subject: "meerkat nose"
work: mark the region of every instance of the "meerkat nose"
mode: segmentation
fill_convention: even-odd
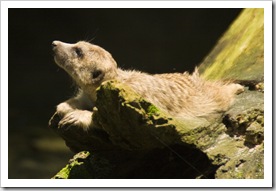
[[[53,40],[52,45],[53,48],[57,46],[58,42],[59,41],[54,41]]]

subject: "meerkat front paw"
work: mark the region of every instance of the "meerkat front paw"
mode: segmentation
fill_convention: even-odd
[[[70,112],[74,111],[73,110],[73,108],[66,102],[62,102],[64,103],[59,103],[61,104],[57,105],[56,111],[59,116],[62,117],[69,113]]]
[[[89,111],[85,110],[75,110],[67,114],[61,119],[59,123],[59,127],[66,128],[70,128],[71,126],[75,126],[83,128],[83,130],[87,131],[91,126],[92,128],[92,115],[93,113]]]

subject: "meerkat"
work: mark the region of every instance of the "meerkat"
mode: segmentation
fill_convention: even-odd
[[[227,83],[220,81],[207,81],[200,77],[197,70],[191,75],[186,72],[182,73],[150,74],[133,70],[126,70],[120,69],[110,53],[99,46],[83,41],[78,42],[74,44],[65,43],[60,41],[53,41],[52,45],[54,53],[54,59],[57,65],[64,69],[73,79],[79,87],[79,91],[76,96],[58,105],[56,110],[61,119],[58,126],[70,126],[72,125],[82,127],[85,131],[93,126],[92,117],[96,99],[96,89],[104,82],[110,80],[115,80],[127,85],[134,91],[140,95],[146,100],[152,103],[164,112],[174,117],[186,118],[203,117],[216,113],[224,112],[230,107],[234,100],[235,95],[243,91],[243,86],[233,83]]]

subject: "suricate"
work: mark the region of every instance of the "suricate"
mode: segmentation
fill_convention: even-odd
[[[243,86],[238,84],[230,83],[207,81],[201,78],[196,70],[192,75],[186,73],[172,73],[151,75],[144,72],[124,70],[118,68],[116,63],[111,54],[99,46],[82,41],[75,44],[70,44],[54,40],[52,44],[53,48],[55,62],[69,74],[80,88],[79,93],[74,97],[62,103],[57,106],[57,112],[62,118],[58,125],[63,126],[69,126],[74,125],[82,127],[85,131],[93,126],[92,117],[94,104],[96,100],[96,89],[104,82],[108,80],[116,80],[127,85],[147,100],[155,105],[160,109],[172,116],[185,118],[202,117],[207,117],[212,114],[226,111],[234,100],[235,94],[239,93],[243,91]]]

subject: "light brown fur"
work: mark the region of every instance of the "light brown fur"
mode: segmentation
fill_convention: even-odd
[[[205,80],[200,77],[196,69],[192,75],[186,73],[180,73],[158,74],[152,75],[134,70],[130,71],[120,69],[112,57],[110,53],[98,46],[85,42],[81,41],[75,44],[69,44],[58,41],[53,41],[53,49],[55,53],[55,62],[68,73],[74,80],[80,88],[80,92],[77,96],[66,101],[57,106],[57,112],[63,117],[59,124],[62,126],[78,125],[86,129],[92,127],[92,109],[96,100],[96,90],[104,81],[111,80],[116,80],[127,85],[147,100],[151,102],[165,112],[175,117],[185,118],[200,117],[207,117],[210,115],[226,111],[234,101],[235,94],[243,92],[243,88],[240,84],[226,83],[218,81],[214,82]]]

